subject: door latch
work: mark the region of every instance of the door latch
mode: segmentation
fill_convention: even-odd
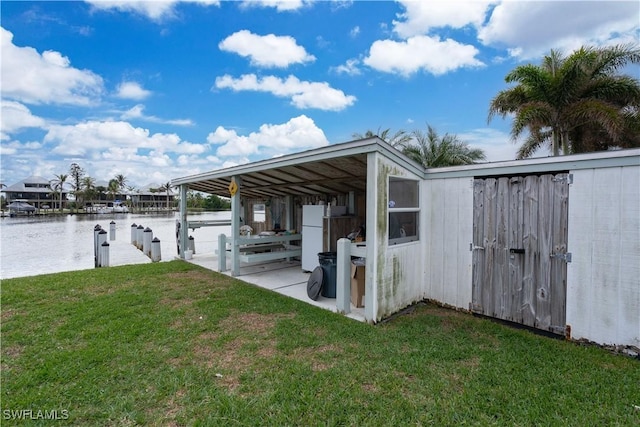
[[[570,253],[553,253],[549,256],[552,258],[559,259],[568,263],[570,263],[572,260],[572,254]]]

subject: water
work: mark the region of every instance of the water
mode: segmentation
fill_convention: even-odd
[[[133,223],[152,229],[154,237],[158,237],[161,242],[162,261],[173,260],[177,254],[175,231],[176,220],[179,215],[173,212],[161,214],[130,214],[78,215],[0,218],[0,278],[3,279],[41,274],[88,269],[94,268],[93,231],[96,223],[109,232],[111,220],[116,223],[116,241],[131,242],[131,227]],[[217,240],[219,233],[230,234],[230,226],[205,227],[189,231],[189,235],[195,238],[196,253],[212,253],[217,247]],[[230,212],[211,212],[199,214],[188,214],[188,220],[221,220],[230,219]]]

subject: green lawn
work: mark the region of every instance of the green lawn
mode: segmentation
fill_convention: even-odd
[[[9,418],[20,414],[35,418],[56,412],[59,419],[53,425],[115,425],[299,426],[514,425],[628,426],[640,424],[640,362],[596,348],[539,336],[470,315],[419,303],[412,312],[376,326],[364,324],[181,261],[168,262],[47,275],[1,281],[2,382],[1,425],[27,425]],[[27,424],[52,425],[50,420],[40,419]]]

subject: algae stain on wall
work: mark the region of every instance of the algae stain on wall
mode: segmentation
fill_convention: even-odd
[[[378,307],[378,311],[377,316],[379,319],[391,313],[395,303],[402,279],[402,264],[398,257],[394,255],[390,263],[388,251],[388,188],[389,176],[405,176],[406,172],[399,168],[379,160],[378,165],[377,188],[376,227],[377,239],[379,243],[378,247],[376,248],[377,268],[376,274],[379,279],[377,283]]]

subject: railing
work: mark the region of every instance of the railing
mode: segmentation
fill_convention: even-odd
[[[302,234],[285,234],[286,235],[240,237],[237,241],[239,248],[238,261],[246,263],[252,263],[268,261],[280,259],[288,259],[302,256],[301,247],[290,243],[302,240]],[[227,270],[226,263],[226,258],[227,252],[232,252],[226,248],[229,242],[233,248],[234,243],[232,239],[221,233],[218,240],[218,271],[222,272]]]

